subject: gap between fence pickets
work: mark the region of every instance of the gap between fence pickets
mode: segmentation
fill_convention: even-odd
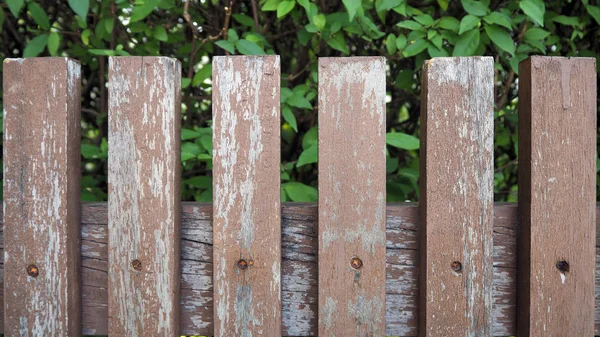
[[[315,336],[317,329],[317,249],[316,244],[317,204],[283,203],[282,211],[282,334],[292,336]],[[386,334],[398,336],[417,336],[417,286],[419,245],[418,240],[418,206],[414,204],[388,204],[386,212],[386,249],[387,271],[386,294]],[[181,298],[181,333],[189,335],[212,335],[212,204],[182,203],[181,254],[182,261]],[[108,235],[106,203],[83,203],[82,208],[82,317],[84,334],[107,334],[107,305]],[[493,321],[492,332],[494,336],[507,336],[516,334],[515,318],[516,300],[516,242],[517,204],[496,203],[494,209],[494,242]],[[600,334],[600,279],[596,277],[595,334]],[[600,275],[600,264],[596,263],[596,275]],[[598,262],[600,257],[600,249],[597,245],[596,252]],[[3,315],[0,313],[0,322],[3,328]],[[596,213],[600,212],[600,205],[596,206]],[[0,274],[4,272],[0,261]],[[0,208],[0,218],[4,218]],[[3,244],[3,231],[0,238]],[[0,295],[3,301],[3,291]]]

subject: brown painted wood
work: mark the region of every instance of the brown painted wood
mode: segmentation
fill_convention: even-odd
[[[596,243],[595,230],[596,170],[596,95],[595,60],[591,58],[534,57],[520,64],[519,106],[519,206],[522,217],[519,250],[519,319],[518,324],[520,336],[591,336],[594,332],[594,274]],[[568,270],[560,270],[560,261],[568,262]]]
[[[222,336],[281,335],[281,275],[280,162],[280,69],[279,56],[213,57],[213,131],[214,269],[214,335]]]
[[[79,203],[80,169],[80,68],[79,62],[66,58],[30,58],[26,59],[6,59],[3,64],[4,82],[4,140],[3,144],[5,228],[4,235],[6,242],[4,249],[4,333],[9,336],[81,336],[80,263],[80,207]]]
[[[317,267],[317,205],[283,203],[282,211],[282,336],[315,336],[317,332],[317,298],[318,292]],[[386,318],[386,334],[396,336],[417,336],[418,302],[418,259],[420,250],[418,208],[415,204],[388,204],[386,214],[387,229]],[[181,220],[181,261],[182,265],[181,284],[181,335],[213,335],[213,294],[212,271],[213,263],[212,204],[182,203]],[[81,227],[82,247],[82,306],[83,334],[106,335],[108,331],[108,246],[107,203],[82,204],[82,223]],[[492,336],[511,336],[516,334],[516,255],[517,205],[496,203],[494,208],[493,305]],[[596,256],[596,294],[595,335],[600,335],[600,258],[600,246]],[[596,217],[596,235],[600,237],[600,217]],[[0,222],[0,256],[2,252],[3,228]],[[3,273],[2,259],[0,259],[0,280]],[[0,287],[0,302],[3,293]],[[595,211],[600,212],[600,204]]]
[[[469,57],[465,58],[439,58],[426,61],[423,67],[423,86],[421,121],[421,184],[420,188],[423,250],[421,257],[420,292],[420,326],[421,336],[490,336],[492,327],[493,251],[492,241],[493,201],[493,84],[494,74],[492,57]]]
[[[349,58],[319,58],[319,268],[319,336],[385,336],[385,284],[386,280],[385,219],[385,165],[385,97],[386,93],[385,70],[385,57],[353,57]]]
[[[109,160],[108,179],[109,271],[108,275],[109,297],[108,305],[109,335],[174,336],[179,334],[180,256],[180,131],[181,67],[178,60],[162,57],[115,57],[109,59]]]

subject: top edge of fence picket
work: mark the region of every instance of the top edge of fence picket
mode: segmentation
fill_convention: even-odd
[[[238,58],[258,58],[256,59],[263,58],[280,58],[280,55],[275,54],[272,54],[268,55],[225,55],[213,56],[213,60],[218,59]]]
[[[3,60],[3,64],[13,63],[17,63],[22,64],[28,60],[39,60],[41,59],[55,62],[59,61],[74,62],[78,64],[79,65],[81,65],[80,61],[76,59],[68,57],[60,57],[56,56],[58,57],[40,57],[18,58],[6,58]]]

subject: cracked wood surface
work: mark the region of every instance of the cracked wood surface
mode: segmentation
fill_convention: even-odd
[[[280,73],[279,56],[234,56],[234,57],[213,57],[213,131],[214,269],[214,336],[226,336],[281,335],[281,267],[280,169]]]
[[[460,57],[456,58],[436,58],[425,62],[423,66],[423,84],[421,112],[421,167],[420,190],[423,250],[421,255],[420,304],[420,331],[422,336],[490,336],[492,325],[493,248],[492,243],[494,146],[493,142],[494,116],[493,57]]]
[[[109,62],[109,123],[108,184],[109,266],[109,334],[121,336],[174,336],[179,334],[180,254],[180,173],[181,169],[180,148],[181,67],[178,60],[162,57],[110,57]]]
[[[69,58],[52,58],[8,59],[4,60],[4,141],[3,145],[4,181],[4,236],[8,239],[4,249],[4,280],[7,286],[4,293],[5,334],[9,336],[81,336],[80,243],[80,86],[80,64]],[[28,276],[28,265],[35,265],[38,271],[37,277]]]
[[[596,144],[597,122],[596,89],[595,58],[538,57],[534,56],[520,64],[519,104],[519,205],[522,217],[519,250],[519,271],[523,278],[519,283],[519,336],[591,336],[594,332],[594,256],[596,252],[595,222],[596,178]],[[561,261],[567,261],[568,269],[559,270],[556,265]]]
[[[348,58],[319,58],[319,149],[319,231],[318,301],[319,307],[318,336],[385,336],[385,254],[385,196],[386,192],[385,111],[386,84],[385,79],[385,57],[352,57]]]

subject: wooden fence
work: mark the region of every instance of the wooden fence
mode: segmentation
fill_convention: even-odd
[[[421,123],[421,204],[385,204],[386,63],[383,57],[327,58],[319,59],[319,204],[280,204],[280,60],[278,56],[213,58],[213,204],[180,203],[180,62],[164,57],[110,57],[109,82],[109,203],[80,204],[80,65],[66,58],[7,59],[4,63],[4,99],[3,320],[1,325],[8,336],[78,336],[82,334],[169,336],[180,334],[228,336],[339,336],[591,336],[600,332],[600,278],[595,278],[596,245],[596,60],[585,58],[531,57],[519,66],[519,205],[493,203],[494,63],[490,57],[440,58],[425,62],[423,69]]]

